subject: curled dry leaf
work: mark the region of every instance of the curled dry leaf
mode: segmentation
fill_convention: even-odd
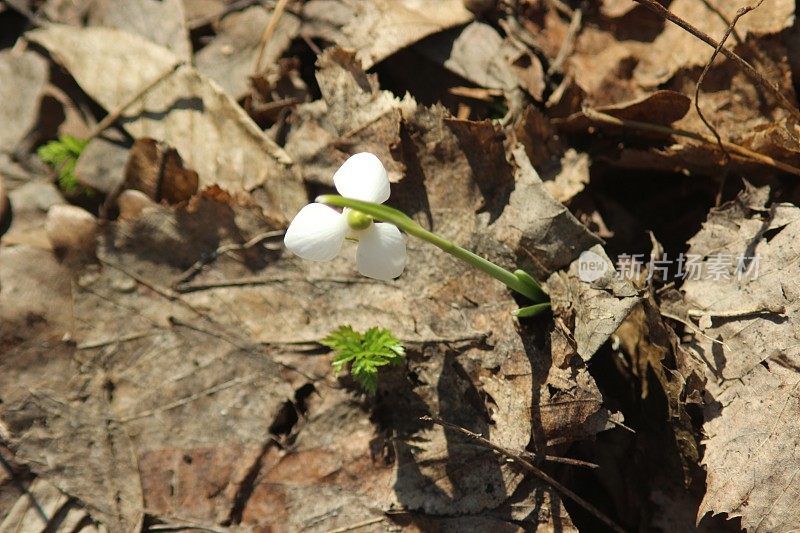
[[[9,204],[13,209],[11,224],[3,238],[3,245],[26,244],[49,250],[51,249],[44,227],[47,212],[52,206],[65,203],[64,198],[54,184],[49,181],[34,180],[8,192],[8,198]]]
[[[660,90],[629,101],[594,107],[595,110],[619,119],[643,122],[656,125],[668,126],[684,117],[690,109],[691,99],[682,93],[669,90]],[[553,122],[565,131],[572,132],[583,132],[595,122],[583,112],[578,112],[565,119],[557,119]]]
[[[169,204],[175,204],[186,201],[198,192],[198,174],[193,170],[185,168],[182,158],[174,148],[150,138],[142,138],[136,140],[130,151],[124,172],[125,176],[122,185],[122,189],[134,189],[144,193],[155,202],[163,201]]]

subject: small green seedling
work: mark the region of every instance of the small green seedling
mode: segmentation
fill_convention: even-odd
[[[37,153],[40,158],[57,172],[59,186],[66,194],[73,195],[92,192],[91,190],[81,185],[78,181],[74,171],[79,157],[89,142],[69,135],[61,135],[58,140],[51,141],[38,148]]]
[[[349,365],[351,375],[368,393],[374,394],[377,388],[378,374],[380,367],[390,364],[396,365],[402,363],[405,356],[405,350],[401,342],[387,329],[373,327],[362,333],[355,331],[350,325],[344,325],[331,332],[321,343],[336,352],[332,364],[336,373],[340,372]]]

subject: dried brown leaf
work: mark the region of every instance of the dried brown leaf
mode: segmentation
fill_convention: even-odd
[[[667,81],[679,70],[702,66],[707,63],[713,51],[708,45],[682,28],[670,23],[640,57],[640,61],[633,72],[634,79],[645,88],[654,88]],[[748,0],[738,0],[709,3],[692,0],[676,0],[668,6],[674,14],[690,23],[705,33],[718,40],[722,37],[738,9],[753,4]],[[774,34],[792,26],[795,16],[795,0],[772,0],[741,18],[735,27],[739,36]],[[680,54],[673,53],[680,49]]]
[[[323,38],[340,46],[356,50],[358,58],[366,70],[396,52],[430,35],[468,22],[474,17],[464,6],[462,0],[441,0],[437,2],[422,4],[415,0],[376,0],[369,2],[352,3],[340,0],[313,0],[303,4],[304,33],[309,36]]]
[[[3,82],[0,86],[0,122],[3,126],[0,130],[0,151],[12,153],[34,126],[38,116],[40,100],[47,80],[47,66],[45,61],[38,55],[32,52],[23,52],[4,50],[0,53],[0,78]]]
[[[460,30],[443,33],[432,37],[416,45],[414,49],[457,74],[481,87],[498,89],[509,91],[516,87],[517,79],[503,56],[504,50],[504,40],[497,31],[489,25],[481,22],[473,22]]]
[[[95,0],[89,13],[88,21],[90,26],[101,26],[123,30],[133,34],[137,34],[160,46],[165,47],[185,62],[190,60],[192,51],[185,19],[184,7],[182,0]]]
[[[123,184],[124,189],[135,189],[143,192],[156,202],[164,201],[170,204],[175,204],[189,200],[198,191],[198,174],[192,170],[184,167],[182,159],[175,149],[149,138],[137,139],[130,151],[129,157],[125,167],[125,176]]]
[[[547,281],[547,286],[550,292],[554,313],[573,326],[577,354],[585,360],[589,359],[611,335],[628,315],[640,299],[639,293],[629,280],[617,278],[613,265],[606,255],[601,246],[596,245],[586,251],[589,257],[581,257],[571,263],[567,271],[554,273]],[[585,274],[584,266],[587,262],[604,265],[602,276],[592,281],[584,280]]]
[[[273,13],[259,6],[255,6],[242,11],[229,14],[219,22],[216,37],[205,47],[196,54],[195,62],[199,71],[216,82],[232,97],[237,100],[245,96],[250,90],[249,78],[253,73],[254,64],[258,55],[262,35]],[[276,62],[297,35],[300,28],[300,20],[291,13],[283,12],[263,55],[262,66],[274,68]]]
[[[76,164],[74,173],[79,183],[85,186],[108,195],[120,186],[124,179],[124,168],[129,156],[129,148],[124,140],[120,138],[114,138],[112,132],[107,132],[106,135],[113,138],[101,137],[91,140],[81,153]]]
[[[293,174],[282,171],[291,162],[285,152],[260,131],[240,107],[214,84],[190,66],[182,66],[123,114],[122,124],[134,138],[149,137],[166,142],[175,148],[190,167],[198,172],[201,187],[217,184],[231,192],[248,191],[263,185],[270,203],[269,210],[288,219],[305,200],[305,192]],[[179,62],[178,58],[166,49],[153,44],[140,37],[118,30],[103,28],[79,29],[54,25],[29,33],[30,39],[41,44],[63,63],[85,91],[108,109],[113,109],[125,102]]]
[[[697,518],[708,512],[741,516],[743,526],[752,531],[776,531],[789,529],[800,520],[795,502],[797,498],[795,478],[798,471],[800,434],[794,422],[800,412],[797,371],[800,366],[796,350],[797,251],[800,210],[791,204],[777,204],[766,208],[767,191],[748,187],[737,200],[711,212],[701,231],[691,239],[689,253],[702,257],[701,270],[684,284],[686,308],[702,314],[692,348],[705,366],[708,393],[714,401],[708,402],[705,411],[705,451],[703,463],[708,472],[708,488]],[[737,277],[736,270],[739,256],[756,257],[757,272]]]

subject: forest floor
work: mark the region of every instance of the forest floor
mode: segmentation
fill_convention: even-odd
[[[800,526],[800,260],[800,113],[795,90],[800,82],[800,31],[794,0],[263,0],[3,0],[0,11],[0,531],[534,531],[790,531]],[[541,281],[552,308],[535,317],[517,318],[513,311],[529,303],[492,278],[421,240],[408,236],[406,269],[398,279],[383,282],[358,275],[350,242],[333,262],[307,262],[284,249],[283,234],[301,207],[334,190],[333,175],[348,157],[363,151],[379,156],[391,181],[389,204],[419,224],[509,270],[524,269]],[[324,339],[342,325],[386,328],[406,347],[402,362],[381,368],[373,395],[346,370],[335,374]]]

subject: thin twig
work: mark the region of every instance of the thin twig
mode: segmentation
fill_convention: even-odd
[[[691,322],[682,318],[677,315],[661,310],[659,312],[662,317],[668,318],[676,321],[691,329],[694,333],[698,334],[713,343],[719,344],[728,350],[728,346],[724,342],[714,338],[706,334],[695,325]]]
[[[86,138],[87,142],[93,139],[99,135],[109,127],[132,105],[143,97],[150,91],[163,81],[173,74],[173,73],[185,63],[181,61],[173,65],[168,69],[149,83],[127,100],[106,115],[90,132]]]
[[[614,531],[625,532],[622,528],[609,518],[593,505],[550,476],[518,454],[494,443],[480,435],[454,424],[433,417],[423,416],[421,420],[431,422],[458,432],[463,435],[478,442],[487,447],[511,459],[529,472],[548,484],[563,495],[571,499]]]
[[[114,269],[124,274],[140,284],[155,292],[165,298],[171,301],[180,300],[180,295],[174,291],[170,289],[156,285],[138,274],[129,270],[123,266],[112,261],[99,257],[98,259],[102,264]]]
[[[119,423],[127,423],[135,420],[152,416],[156,414],[175,409],[193,402],[203,397],[212,395],[223,390],[253,381],[259,376],[251,376],[249,377],[237,377],[174,401],[162,406],[146,410],[118,419]]]
[[[261,233],[242,244],[238,244],[234,243],[221,246],[206,256],[198,260],[188,269],[181,274],[172,285],[174,288],[187,282],[200,272],[204,267],[214,261],[221,255],[225,253],[247,249],[256,245],[267,239],[283,235],[286,230],[274,230]]]
[[[756,315],[767,314],[775,314],[784,315],[786,311],[785,307],[781,305],[773,305],[763,304],[745,308],[726,311],[712,311],[697,309],[689,309],[686,314],[691,317],[704,317],[704,316],[716,318],[738,318]]]
[[[796,119],[800,120],[800,110],[782,93],[778,87],[768,80],[738,54],[726,48],[720,48],[719,51],[734,62],[749,78],[762,87],[775,97],[784,109],[790,112]],[[719,44],[712,38],[686,21],[675,15],[655,0],[633,0],[685,30],[713,48],[718,48]]]
[[[582,20],[583,10],[579,8],[574,10],[567,32],[562,42],[561,46],[557,55],[545,73],[549,76],[562,70],[563,64],[572,52],[574,48],[575,42],[582,25]]]
[[[200,283],[182,283],[175,286],[174,290],[181,294],[212,289],[258,285],[281,283],[301,282],[310,283],[333,283],[350,285],[355,284],[370,284],[387,285],[384,281],[367,278],[316,278],[312,280],[304,278],[299,278],[287,276],[278,276],[270,275],[268,276],[251,276]]]
[[[666,126],[631,120],[618,118],[590,108],[585,108],[582,112],[588,118],[593,121],[604,124],[608,124],[616,126],[690,138],[712,145],[717,147],[717,140],[699,133],[686,130],[677,129]],[[752,162],[756,162],[776,168],[800,177],[800,168],[781,162],[767,156],[730,142],[722,141],[723,146],[730,152],[734,152],[738,157]]]
[[[77,350],[82,350],[93,349],[115,344],[137,340],[148,336],[153,335],[153,331],[147,331],[145,332],[138,332],[110,339],[82,343],[77,345]]]
[[[259,51],[252,70],[252,76],[255,77],[260,73],[261,65],[266,48],[274,33],[277,26],[278,22],[288,3],[288,0],[278,0],[270,19],[262,35],[259,45]]]
[[[326,533],[344,533],[362,528],[371,525],[379,523],[385,520],[385,517],[381,516],[382,517],[377,517],[346,526],[330,530]]]
[[[705,6],[708,10],[717,15],[722,22],[727,26],[731,26],[731,21],[715,4],[708,0],[700,0]],[[739,44],[743,44],[743,39],[734,28],[732,34],[738,45]]]
[[[764,0],[759,0],[758,4],[754,6],[747,6],[738,10],[736,15],[729,25],[724,35],[705,66],[699,78],[695,88],[694,105],[697,113],[701,120],[714,135],[721,150],[724,156],[726,165],[730,161],[731,157],[724,145],[721,137],[717,130],[710,123],[703,114],[699,104],[700,90],[703,82],[714,61],[730,35],[733,31],[738,20],[743,16],[753,10],[761,6]]]

